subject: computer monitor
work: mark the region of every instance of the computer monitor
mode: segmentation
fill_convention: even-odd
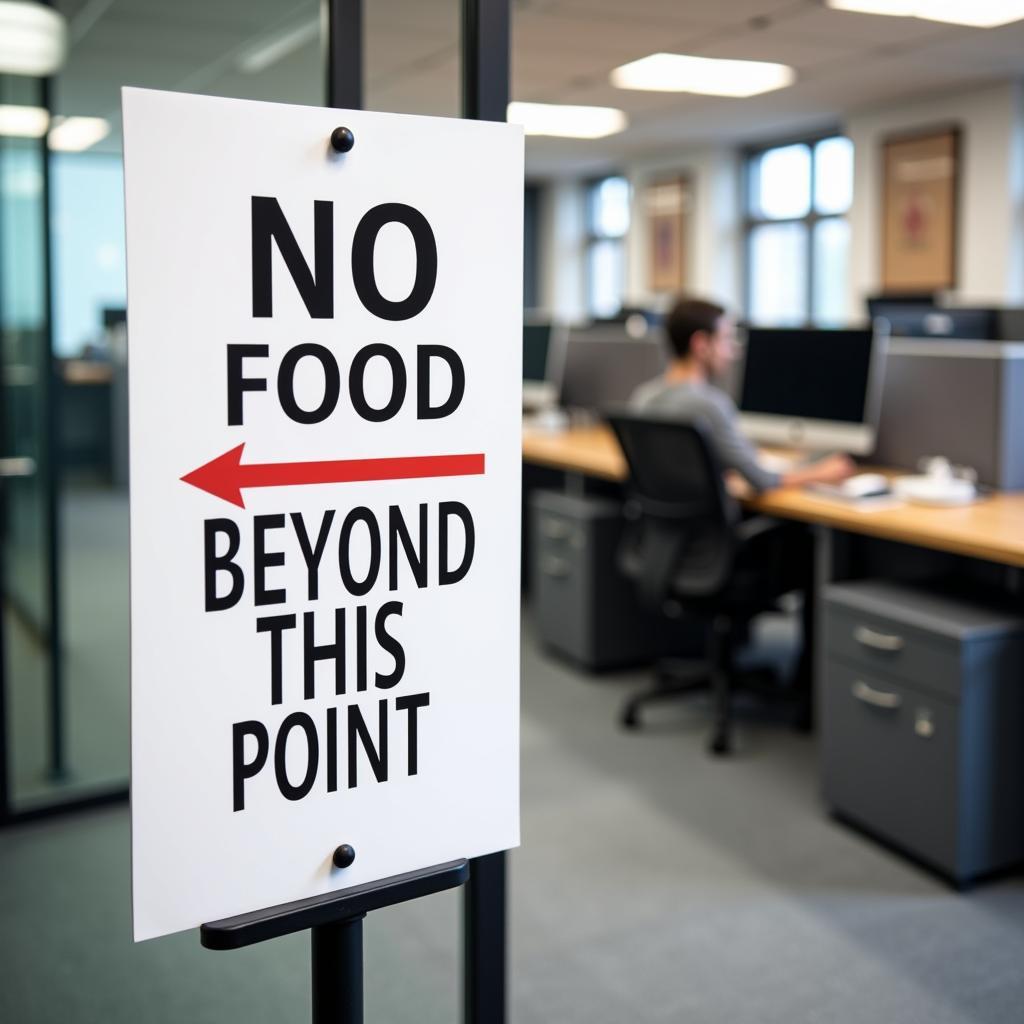
[[[874,450],[884,369],[885,329],[881,322],[872,330],[748,329],[746,340],[746,353],[740,404],[742,430],[756,442],[813,450],[836,450],[864,456]]]
[[[639,385],[662,374],[668,361],[663,344],[651,338],[636,339],[628,336],[622,328],[596,327],[571,330],[567,338],[562,376],[560,403],[563,407],[587,409],[596,412],[609,405],[627,401]]]
[[[542,382],[548,380],[548,365],[552,327],[551,323],[523,323],[523,381]]]
[[[924,309],[934,308],[937,304],[935,294],[914,292],[902,293],[888,292],[886,293],[868,297],[866,301],[869,317],[873,321],[878,315],[884,315],[884,308],[897,306]]]
[[[996,311],[996,340],[1003,341],[1017,342],[1024,341],[1024,309],[1017,307],[1001,308]]]
[[[555,406],[558,402],[560,374],[564,357],[565,327],[548,321],[533,321],[524,323],[523,332],[523,409],[527,412],[535,412]]]
[[[127,322],[127,311],[125,307],[104,307],[102,310],[102,321],[104,329],[109,329]]]
[[[894,337],[921,338],[949,338],[971,340],[991,340],[997,335],[997,310],[989,308],[945,308],[878,301],[872,304],[872,318],[888,321],[890,335]]]

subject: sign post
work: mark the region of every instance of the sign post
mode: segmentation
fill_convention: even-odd
[[[501,850],[474,860],[470,879],[464,891],[464,915],[463,1018],[466,1024],[504,1024],[507,1017],[507,920],[507,877],[506,852]],[[465,118],[498,121],[506,121],[510,86],[510,0],[462,0],[462,113]]]
[[[468,863],[463,860],[345,891],[204,925],[200,929],[202,945],[210,949],[235,949],[302,930],[310,929],[312,961],[312,1024],[363,1024],[362,921],[368,912],[463,884],[468,876]]]
[[[507,125],[243,102],[130,89],[124,93],[132,457],[133,910],[137,940],[202,924],[203,944],[226,949],[312,928],[315,1020],[361,1020],[361,916],[371,910],[463,883],[467,858],[489,857],[518,844],[518,604],[522,135]]]

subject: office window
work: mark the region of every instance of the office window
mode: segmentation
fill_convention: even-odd
[[[747,163],[747,316],[752,323],[765,326],[840,326],[850,318],[847,303],[850,233],[847,218],[853,195],[853,142],[842,136],[829,137],[767,148],[751,153]]]
[[[56,153],[51,156],[51,225],[54,259],[54,350],[60,357],[77,357],[90,353],[105,358],[111,354],[104,350],[104,310],[126,306],[122,160],[119,155],[103,153]]]
[[[614,316],[621,308],[625,285],[625,238],[630,224],[630,186],[624,177],[612,176],[591,183],[588,188],[587,199],[586,288],[588,313],[597,318]]]

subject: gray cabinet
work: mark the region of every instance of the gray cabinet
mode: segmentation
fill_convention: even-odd
[[[594,670],[647,662],[666,654],[690,654],[703,651],[703,631],[698,623],[670,622],[639,607],[632,585],[618,570],[617,554],[622,532],[621,504],[613,500],[538,490],[530,497],[530,601],[541,640],[549,649],[583,667]]]
[[[827,587],[825,599],[825,673],[821,689],[821,731],[824,798],[835,811],[961,882],[1024,860],[1024,620],[997,608],[923,590],[879,581],[860,581]]]

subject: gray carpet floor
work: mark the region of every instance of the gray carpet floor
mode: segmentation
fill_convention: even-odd
[[[613,722],[622,695],[643,676],[627,673],[595,679],[572,671],[539,650],[528,627],[524,641],[523,704],[523,846],[510,857],[511,1019],[518,1024],[666,1022],[685,1024],[1003,1024],[1024,1020],[1024,881],[1014,876],[960,896],[920,869],[828,818],[818,799],[814,741],[777,724],[745,722],[735,759],[712,761],[703,751],[708,714],[699,700],[663,708],[639,735],[620,732]],[[0,1021],[7,1023],[300,1022],[309,1018],[307,942],[299,936],[228,954],[204,951],[193,932],[133,946],[129,940],[128,811],[120,808],[0,832]],[[371,915],[366,924],[367,1020],[376,1024],[450,1024],[458,1020],[459,896],[449,893]]]

